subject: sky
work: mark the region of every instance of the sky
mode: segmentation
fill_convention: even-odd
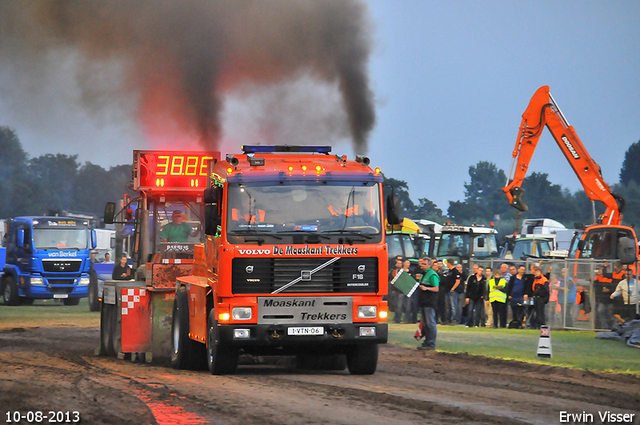
[[[459,1],[366,1],[373,26],[373,47],[369,60],[370,86],[375,97],[376,122],[370,134],[367,153],[373,166],[380,167],[386,176],[408,182],[411,199],[428,198],[446,213],[450,201],[464,200],[464,183],[469,181],[469,167],[481,161],[491,161],[507,173],[510,168],[521,117],[536,89],[549,84],[551,93],[602,172],[608,185],[617,184],[625,152],[640,136],[640,1]],[[78,57],[69,51],[67,60],[47,64],[56,68],[44,73],[45,82],[32,88],[15,82],[21,75],[0,65],[0,123],[15,129],[27,153],[32,157],[48,153],[77,154],[80,162],[88,161],[106,167],[130,163],[133,149],[147,149],[151,146],[126,104],[94,110],[79,102],[83,95],[71,70]],[[550,135],[545,129],[528,171],[547,173],[550,181],[574,192],[582,187]],[[222,125],[225,132],[246,137],[246,126],[227,117],[231,114],[243,115],[242,96],[228,99]],[[334,152],[353,157],[354,152],[349,141],[333,138]],[[113,66],[111,84],[118,84],[117,64]],[[236,146],[223,144],[223,153],[238,151]],[[333,125],[345,125],[333,115]],[[22,106],[16,99],[31,99]]]

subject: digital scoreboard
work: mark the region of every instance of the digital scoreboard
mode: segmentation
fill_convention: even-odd
[[[220,158],[219,152],[191,152],[169,151],[146,151],[134,150],[133,177],[133,190],[163,191],[183,191],[187,190],[203,191],[206,187],[209,163]]]

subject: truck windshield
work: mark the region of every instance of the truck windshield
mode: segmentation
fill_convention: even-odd
[[[541,257],[547,252],[552,250],[547,240],[522,240],[516,241],[513,253],[513,259],[520,259],[527,256]]]
[[[229,184],[228,190],[227,227],[229,235],[255,234],[280,236],[292,233],[313,233],[320,236],[343,235],[358,235],[366,239],[371,239],[373,235],[381,235],[381,217],[379,191],[379,185],[375,182],[315,182],[236,184]]]
[[[465,256],[469,255],[469,249],[470,239],[469,234],[462,234],[446,233],[441,235],[440,241],[438,245],[437,257],[452,256]]]
[[[472,239],[468,233],[445,233],[441,235],[441,239],[438,245],[437,257],[454,256],[468,257],[471,253],[470,246],[471,240],[473,240],[473,255],[476,257],[495,257],[498,255],[497,244],[497,239],[495,234],[475,234]]]
[[[33,236],[35,247],[37,249],[75,249],[79,250],[83,249],[87,249],[88,245],[87,234],[88,233],[86,229],[41,229],[35,228]]]

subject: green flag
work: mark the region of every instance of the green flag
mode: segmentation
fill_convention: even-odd
[[[390,283],[396,287],[396,288],[408,297],[412,295],[419,285],[419,283],[408,274],[401,269]]]

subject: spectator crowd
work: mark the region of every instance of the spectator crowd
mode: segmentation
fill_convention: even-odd
[[[469,274],[453,259],[420,258],[419,269],[412,269],[410,260],[397,256],[395,260],[395,266],[389,272],[389,308],[394,314],[394,323],[418,323],[419,318],[433,313],[433,325],[429,316],[425,322],[423,318],[415,339],[420,339],[428,333],[429,326],[444,325],[464,325],[468,327],[521,328],[537,329],[544,325],[552,327],[574,327],[580,314],[591,313],[590,291],[576,284],[570,271],[564,268],[554,273],[552,266],[542,267],[537,263],[532,264],[527,272],[525,264],[515,265],[501,264],[493,270],[474,263]],[[611,329],[617,324],[635,318],[639,289],[633,272],[618,261],[610,272],[605,260],[602,266],[597,269],[592,280],[595,303],[595,327],[599,329]],[[409,275],[421,285],[409,297],[390,284],[401,270]],[[438,277],[428,279],[431,283],[423,287],[424,277],[428,272]],[[423,310],[426,304],[433,306],[433,312]],[[431,349],[435,348],[435,335],[430,343]],[[432,288],[427,296],[423,293],[427,287]]]

